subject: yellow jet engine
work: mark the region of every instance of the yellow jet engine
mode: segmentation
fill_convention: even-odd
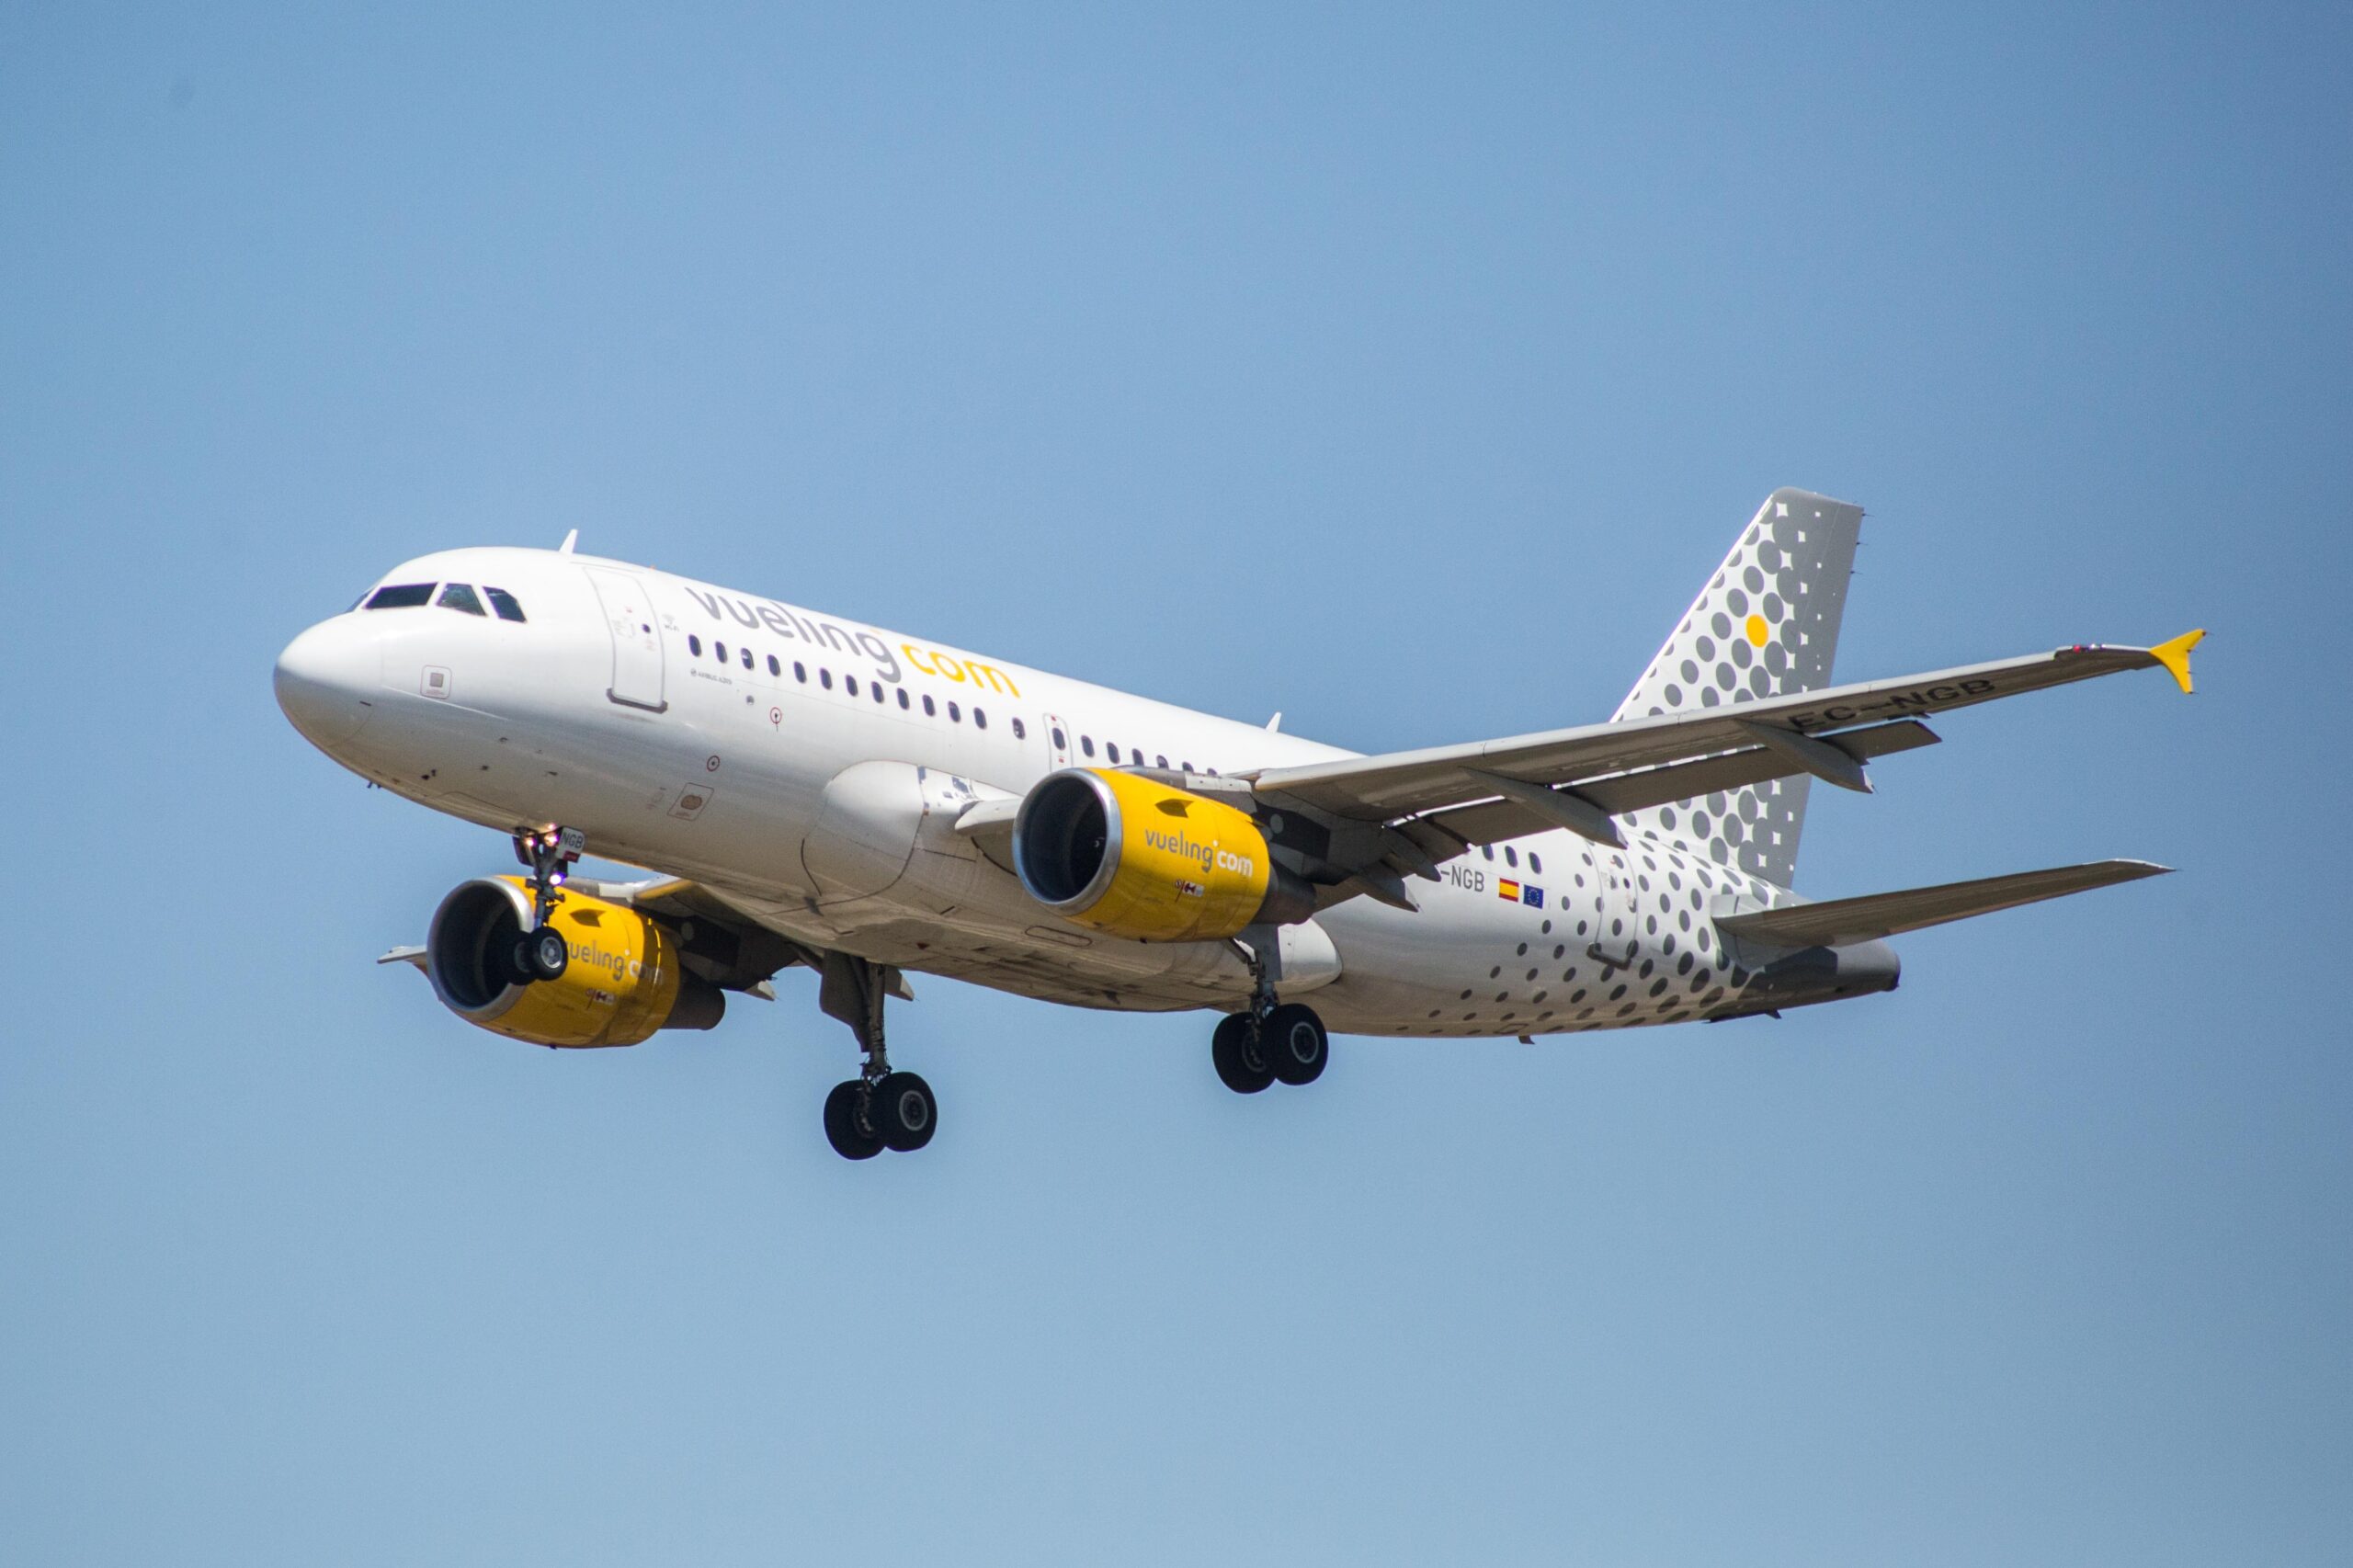
[[[517,965],[516,948],[533,922],[532,896],[522,878],[504,877],[468,881],[445,896],[433,917],[424,956],[424,968],[439,1000],[460,1017],[494,1033],[544,1046],[574,1048],[634,1045],[663,1028],[710,1028],[724,1013],[723,993],[684,971],[676,934],[637,910],[571,890],[556,906],[551,924],[567,942],[568,961],[559,978],[536,980]]]
[[[1121,937],[1167,942],[1222,939],[1256,924],[1285,924],[1313,914],[1313,892],[1303,879],[1274,862],[1267,838],[1252,816],[1232,805],[1134,774],[1097,769],[1064,769],[1041,779],[1024,799],[1015,821],[1013,846],[1017,873],[1029,896],[1066,919]]]

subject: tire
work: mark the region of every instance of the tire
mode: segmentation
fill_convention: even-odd
[[[498,978],[502,985],[523,987],[531,983],[538,978],[531,967],[529,960],[529,943],[528,936],[519,935],[504,949],[505,962],[504,972]],[[486,955],[485,967],[494,960],[496,954]]]
[[[936,1131],[938,1117],[936,1100],[926,1081],[913,1073],[896,1072],[885,1075],[872,1089],[868,1117],[884,1146],[897,1152],[914,1152],[928,1144]]]
[[[568,946],[562,933],[550,926],[540,926],[523,937],[523,969],[539,981],[553,981],[561,978],[568,968]]]
[[[1258,1093],[1269,1086],[1275,1077],[1256,1040],[1252,1019],[1246,1015],[1230,1015],[1220,1021],[1211,1038],[1212,1062],[1221,1080],[1233,1092],[1246,1095]]]
[[[882,1151],[882,1139],[859,1123],[859,1099],[865,1086],[860,1081],[853,1080],[838,1084],[828,1095],[824,1107],[824,1124],[827,1139],[836,1153],[851,1161],[870,1159]]]
[[[1323,1074],[1328,1059],[1328,1036],[1314,1010],[1298,1003],[1276,1006],[1260,1029],[1265,1056],[1274,1075],[1288,1085],[1302,1086],[1313,1082]]]

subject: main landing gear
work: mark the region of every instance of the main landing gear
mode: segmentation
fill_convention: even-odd
[[[898,984],[897,971],[846,953],[826,952],[820,990],[820,1008],[850,1026],[866,1058],[859,1077],[840,1083],[829,1093],[823,1112],[827,1139],[837,1153],[850,1160],[870,1159],[885,1149],[911,1153],[928,1144],[937,1130],[937,1104],[929,1085],[917,1074],[890,1069],[882,1029],[885,1001]]]
[[[1321,1076],[1328,1061],[1328,1034],[1317,1013],[1302,1004],[1276,1002],[1272,979],[1256,949],[1246,943],[1236,944],[1253,971],[1254,995],[1248,1010],[1222,1018],[1211,1036],[1212,1064],[1224,1085],[1239,1094],[1257,1094],[1277,1081],[1302,1087]]]
[[[1309,1085],[1321,1075],[1328,1061],[1328,1035],[1314,1010],[1298,1003],[1274,1006],[1262,1018],[1254,1013],[1233,1014],[1222,1019],[1212,1035],[1211,1057],[1219,1077],[1228,1088],[1241,1094],[1256,1094],[1279,1081],[1292,1085]]]
[[[514,835],[514,846],[517,860],[531,870],[534,900],[534,929],[517,938],[511,956],[514,971],[527,981],[551,981],[562,977],[568,966],[568,945],[563,935],[551,926],[552,913],[564,895],[558,890],[585,850],[585,835],[577,830],[553,826]]]

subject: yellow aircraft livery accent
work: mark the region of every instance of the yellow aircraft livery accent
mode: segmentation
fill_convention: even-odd
[[[452,893],[437,915],[430,942],[450,984],[468,994],[450,1000],[475,1002],[462,1010],[471,1020],[500,1035],[550,1047],[627,1046],[642,1042],[669,1023],[681,992],[682,973],[675,940],[664,927],[635,910],[573,891],[556,906],[551,924],[565,937],[569,957],[564,972],[555,979],[520,984],[502,965],[525,924],[511,914],[530,907],[526,881],[518,877],[500,877],[465,884]],[[512,897],[499,900],[492,890],[511,887]]]
[[[1099,902],[1073,917],[1101,929],[1149,940],[1176,941],[1224,938],[1250,925],[1266,901],[1272,866],[1267,841],[1251,817],[1231,806],[1129,774],[1093,769],[1120,804],[1117,867]]]
[[[999,667],[982,661],[959,657],[938,649],[921,650],[912,643],[903,642],[901,647],[910,665],[922,673],[958,683],[965,683],[1017,697],[1021,695],[1018,686]]]
[[[1297,903],[1305,890],[1274,865],[1267,839],[1251,815],[1230,805],[1134,774],[1101,769],[1073,769],[1050,777],[1025,804],[1015,834],[1021,875],[1035,895],[1066,919],[1115,935],[1152,942],[1220,941],[1266,918],[1269,907]]]

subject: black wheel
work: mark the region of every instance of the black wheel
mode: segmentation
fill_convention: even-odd
[[[1274,1075],[1260,1047],[1253,1019],[1247,1015],[1231,1015],[1222,1019],[1213,1033],[1211,1046],[1212,1062],[1221,1080],[1233,1091],[1245,1095],[1261,1092],[1272,1083]]]
[[[1273,1074],[1286,1085],[1303,1085],[1313,1082],[1324,1072],[1328,1054],[1326,1031],[1313,1010],[1302,1005],[1288,1004],[1276,1006],[1260,1028],[1264,1052]]]
[[[913,1073],[894,1072],[887,1074],[874,1086],[870,1102],[869,1117],[883,1145],[896,1152],[914,1152],[928,1144],[936,1130],[937,1111],[935,1097],[925,1080]]]
[[[527,935],[518,935],[502,949],[496,949],[485,954],[484,971],[498,970],[497,973],[490,976],[500,986],[527,986],[538,979],[529,962],[529,941]]]
[[[551,981],[560,978],[568,968],[568,947],[563,935],[551,927],[542,926],[517,939],[514,953],[514,969],[525,981],[537,980]]]
[[[564,942],[564,934],[551,926],[542,926],[522,940],[522,971],[534,980],[563,980],[566,968],[572,968],[572,949]]]
[[[829,1094],[824,1107],[824,1125],[828,1141],[838,1154],[850,1161],[870,1159],[883,1150],[882,1139],[868,1126],[860,1106],[867,1086],[859,1080],[850,1080],[837,1085]]]

